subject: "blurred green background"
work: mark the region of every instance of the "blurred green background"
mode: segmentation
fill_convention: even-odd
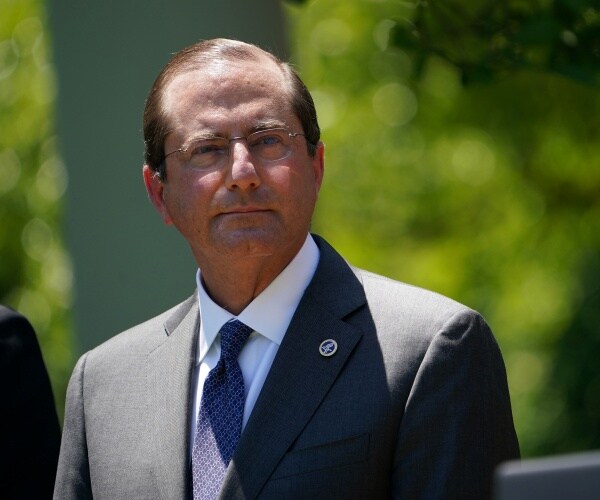
[[[482,312],[492,326],[505,356],[517,430],[524,457],[600,448],[600,76],[600,8],[592,0],[474,1],[315,0],[286,3],[291,59],[314,94],[326,148],[326,175],[313,228],[331,241],[353,264],[446,294]],[[56,85],[45,4],[38,0],[0,0],[0,300],[28,315],[38,332],[61,413],[66,382],[76,355],[71,332],[72,271],[61,233],[64,196],[68,183],[55,138]]]
[[[41,2],[37,0],[0,0],[0,302],[19,310],[30,319],[38,335],[61,414],[67,379],[73,367],[73,355],[71,351],[70,309],[72,298],[72,266],[64,246],[61,225],[63,210],[62,201],[68,185],[67,173],[58,152],[55,122],[56,77],[52,63],[46,15]]]

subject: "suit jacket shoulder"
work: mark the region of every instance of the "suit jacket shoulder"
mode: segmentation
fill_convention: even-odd
[[[414,326],[419,328],[417,335],[424,334],[420,327],[438,327],[459,311],[470,311],[476,313],[461,303],[435,292],[402,282],[361,269],[353,267],[353,270],[363,287],[374,318],[389,321],[398,318],[398,313],[415,321]]]
[[[160,345],[177,326],[191,309],[196,302],[196,293],[182,302],[161,313],[156,316],[119,333],[92,349],[86,354],[88,361],[92,359],[111,358],[116,361],[113,357],[124,356],[130,357],[135,353],[148,352]]]

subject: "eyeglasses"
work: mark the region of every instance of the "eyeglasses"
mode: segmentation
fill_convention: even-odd
[[[304,133],[293,133],[284,128],[272,128],[255,132],[245,136],[226,138],[217,136],[208,138],[197,139],[182,147],[166,154],[165,159],[170,155],[177,154],[181,162],[190,167],[198,169],[207,169],[222,166],[229,156],[231,142],[237,140],[246,140],[250,154],[256,159],[263,162],[270,162],[285,159],[292,153],[292,139],[298,136],[304,136]]]

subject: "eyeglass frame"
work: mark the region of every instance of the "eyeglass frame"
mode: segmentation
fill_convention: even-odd
[[[304,133],[291,132],[287,127],[273,127],[260,130],[257,130],[245,136],[237,136],[229,138],[217,135],[204,138],[196,138],[191,140],[186,147],[183,146],[164,155],[161,163],[164,164],[168,156],[178,153],[187,152],[190,147],[196,142],[202,140],[222,139],[228,142],[227,155],[229,157],[231,150],[231,142],[237,140],[244,139],[248,144],[248,138],[256,134],[267,133],[273,131],[284,131],[291,139],[298,136],[307,137]],[[269,160],[262,160],[265,161],[278,161],[287,158],[291,155],[292,150],[290,148],[290,152],[280,158]],[[306,140],[307,145],[314,147],[317,145],[311,143]]]

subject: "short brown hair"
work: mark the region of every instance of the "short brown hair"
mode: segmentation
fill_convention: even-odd
[[[190,71],[201,69],[203,64],[219,60],[254,60],[259,61],[261,56],[265,56],[272,60],[281,70],[290,87],[290,99],[293,111],[300,121],[308,146],[308,151],[311,156],[315,154],[316,146],[320,139],[320,129],[312,96],[295,70],[287,63],[282,61],[272,54],[263,50],[255,45],[235,40],[218,38],[199,42],[181,50],[172,57],[156,78],[146,101],[143,119],[143,128],[145,149],[144,156],[145,162],[162,180],[166,180],[164,143],[170,131],[167,112],[163,106],[163,96],[165,88],[177,75]]]

